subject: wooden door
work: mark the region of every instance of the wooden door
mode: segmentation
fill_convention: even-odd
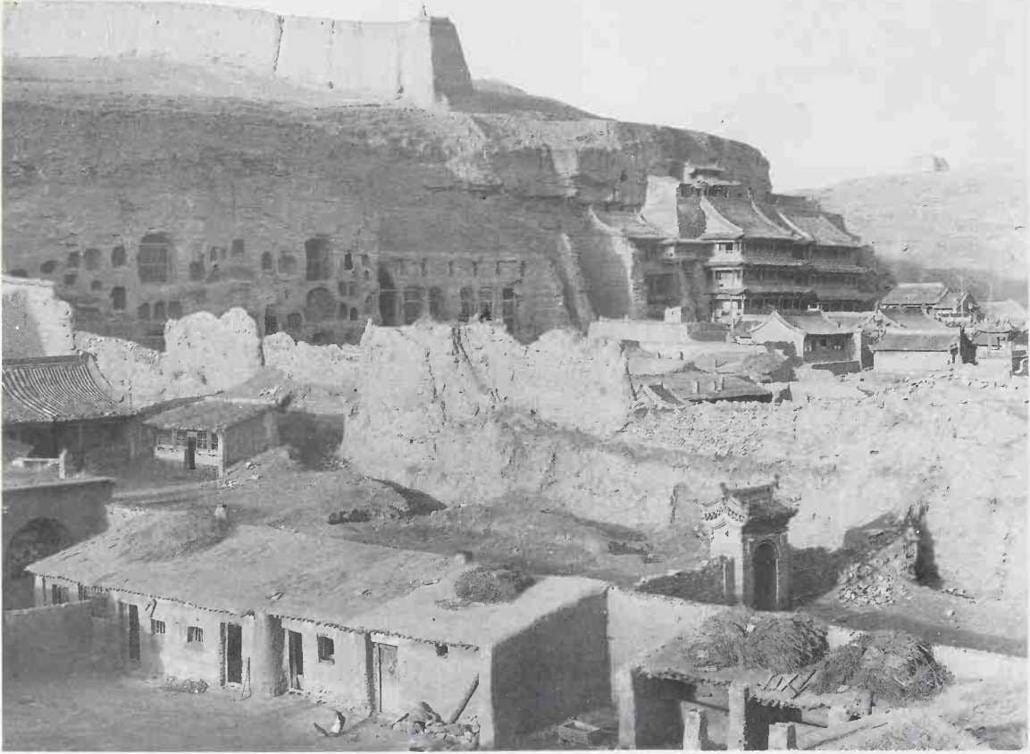
[[[753,561],[753,601],[755,609],[759,610],[772,611],[777,609],[777,575],[778,565],[775,548],[770,542],[763,542],[754,550]]]
[[[196,453],[197,441],[195,436],[191,436],[187,438],[187,444],[185,450],[184,466],[188,470],[194,470],[196,467]]]
[[[376,712],[398,712],[400,705],[397,660],[397,647],[389,644],[373,643],[373,701]]]
[[[304,670],[303,661],[303,645],[302,636],[299,632],[287,631],[287,643],[289,678],[289,688],[292,690],[301,690]]]
[[[140,661],[140,628],[138,610],[137,606],[129,604],[128,607],[128,653],[130,661]]]
[[[224,660],[224,676],[226,684],[242,684],[242,671],[243,667],[242,654],[242,629],[240,625],[232,623],[222,623],[222,645]]]

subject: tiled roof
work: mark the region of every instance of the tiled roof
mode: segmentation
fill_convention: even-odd
[[[766,399],[771,397],[771,392],[747,378],[739,375],[721,375],[693,370],[684,370],[660,375],[641,375],[634,378],[635,382],[653,389],[663,401],[672,405],[704,401],[751,398],[756,399]]]
[[[931,306],[938,303],[948,291],[946,284],[939,283],[908,283],[900,284],[888,293],[881,301],[881,306],[917,306],[922,305]]]
[[[104,379],[96,368],[92,356],[84,354],[66,356],[44,357],[3,361],[2,369],[3,400],[2,415],[4,424],[42,423],[75,421],[132,415],[132,411],[127,403],[115,399]]]
[[[632,238],[648,238],[661,239],[667,236],[660,229],[644,220],[637,211],[621,210],[601,210],[595,209],[594,213],[600,222],[609,227],[622,232]]]
[[[1028,319],[1028,314],[1026,309],[1016,301],[1010,299],[1003,301],[992,301],[980,303],[980,308],[985,318],[992,321],[1006,323],[1018,327],[1026,327]]]
[[[920,311],[888,311],[884,313],[888,325],[893,324],[908,330],[929,332],[950,331],[948,327],[936,319],[927,315]]]
[[[835,246],[854,247],[860,244],[859,239],[847,233],[834,224],[826,215],[819,213],[800,212],[791,209],[781,208],[776,212],[789,226],[793,226],[805,236],[820,246]]]
[[[810,335],[822,335],[841,334],[847,332],[840,325],[821,312],[802,312],[779,315],[790,324]]]
[[[870,347],[875,351],[945,352],[958,347],[959,337],[958,332],[923,332],[899,330],[892,330],[885,333],[879,341]]]
[[[201,400],[157,414],[146,420],[145,424],[161,429],[222,430],[274,409],[275,405],[265,402],[239,402],[215,400]]]
[[[770,239],[793,239],[797,236],[790,231],[773,222],[758,211],[751,200],[744,198],[732,198],[716,196],[708,196],[708,203],[723,219],[739,229],[744,237]]]

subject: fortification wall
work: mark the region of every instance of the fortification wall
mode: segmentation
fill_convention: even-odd
[[[372,23],[277,15],[261,11],[208,5],[171,3],[40,2],[9,4],[4,13],[4,55],[19,58],[153,58],[186,65],[238,69],[257,75],[279,78],[301,87],[337,91],[343,94],[364,93],[392,98],[401,97],[427,107],[442,95],[471,91],[471,83],[454,27],[448,21],[423,18],[402,22]],[[433,49],[438,38],[440,50]]]

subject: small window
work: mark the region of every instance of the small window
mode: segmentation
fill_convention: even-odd
[[[330,663],[334,662],[334,655],[335,651],[334,640],[328,637],[321,635],[317,635],[317,649],[319,662],[326,662]]]
[[[269,252],[264,252],[261,257],[261,267],[263,271],[272,271],[273,267],[273,255]]]
[[[175,441],[176,445],[182,446],[186,446],[188,442],[188,433],[184,430],[175,430]]]
[[[342,320],[347,319],[348,309],[346,303],[340,303],[338,306],[337,315],[337,319]]]
[[[455,273],[454,261],[448,261],[448,275],[453,277]]]
[[[189,277],[191,281],[196,282],[203,281],[205,274],[205,267],[203,259],[200,259],[189,263]]]
[[[95,292],[103,290],[103,282],[99,280],[92,281],[90,286],[91,290]]]
[[[364,275],[364,279],[368,282],[371,278],[371,273],[369,269],[365,269],[363,273]]]
[[[80,584],[78,587],[78,601],[86,601],[88,598],[88,590],[84,585]]]
[[[69,273],[64,276],[63,281],[64,286],[71,286],[75,285],[78,276],[74,273]]]
[[[152,618],[150,622],[151,630],[151,634],[156,635],[164,635],[166,632],[166,626],[164,621],[156,620]]]
[[[352,321],[357,321],[359,316],[358,308],[354,307],[350,307],[349,318]]]
[[[245,256],[245,244],[243,239],[233,239],[231,243],[231,253],[232,257],[236,258]]]
[[[40,265],[40,270],[41,274],[48,275],[53,274],[56,270],[57,264],[58,263],[52,260],[48,260]]]
[[[290,313],[287,317],[287,329],[291,331],[297,331],[301,329],[303,323],[303,319],[299,313]]]
[[[526,262],[521,260],[519,268],[520,272],[520,278],[524,278],[526,274]]]
[[[202,644],[204,640],[203,629],[196,626],[187,626],[187,644]]]
[[[217,450],[219,445],[218,435],[214,432],[211,432],[209,436],[210,442],[210,450]]]
[[[344,270],[352,270],[354,266],[353,263],[353,258],[351,253],[347,252],[344,256],[344,261],[343,266]]]
[[[196,433],[196,448],[199,450],[207,450],[207,440],[208,434],[204,431],[200,431]]]
[[[69,593],[67,587],[54,584],[55,585],[51,585],[51,602],[53,605],[66,604],[69,600]]]
[[[100,265],[100,253],[99,249],[93,248],[87,248],[84,253],[85,267],[87,270],[94,271],[98,269]]]
[[[472,262],[472,275],[474,276],[478,276],[479,267],[479,263],[477,262]]]
[[[360,258],[361,264],[364,268],[369,266],[369,256],[366,254],[362,254]]]
[[[444,644],[436,644],[435,647],[436,655],[439,657],[447,657],[449,653],[449,649],[448,645]]]
[[[80,265],[80,256],[79,252],[75,251],[69,253],[67,259],[67,267],[72,268],[78,268]]]
[[[424,277],[428,275],[428,264],[427,260],[423,259],[420,262],[420,274]]]
[[[213,246],[209,248],[209,261],[214,262],[218,261],[218,248]]]
[[[111,254],[111,267],[121,267],[126,265],[126,248],[122,245],[118,245],[113,248]]]
[[[181,302],[177,301],[170,301],[167,306],[167,313],[169,318],[180,319],[183,314],[183,310]]]
[[[502,272],[502,265],[500,261],[495,262],[495,274],[496,276],[500,276]]]
[[[165,308],[165,304],[162,300],[153,304],[153,319],[159,321],[164,321],[166,318]]]
[[[124,287],[116,286],[111,291],[112,308],[116,311],[124,311],[126,307],[126,291]]]

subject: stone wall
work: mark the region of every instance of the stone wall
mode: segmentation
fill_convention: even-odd
[[[4,275],[2,283],[3,311],[2,324],[3,359],[67,355],[73,353],[72,310],[69,304],[55,297],[53,283],[49,281],[12,277]]]

